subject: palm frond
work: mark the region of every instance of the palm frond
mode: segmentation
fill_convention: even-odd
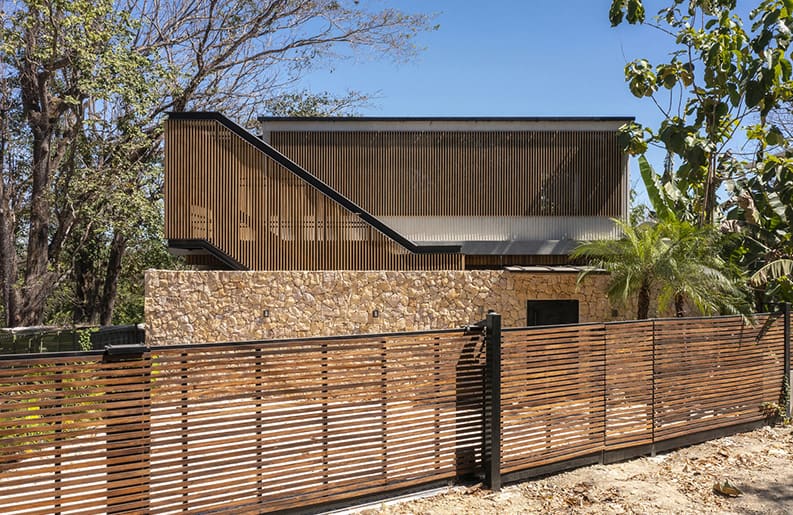
[[[750,278],[751,285],[756,287],[764,285],[773,280],[793,274],[793,259],[786,259],[782,258],[768,263],[755,272]]]

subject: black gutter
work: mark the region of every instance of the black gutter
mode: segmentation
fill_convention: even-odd
[[[377,218],[323,182],[315,176],[253,134],[217,112],[173,112],[168,114],[168,118],[174,120],[213,120],[218,122],[271,158],[336,202],[411,252],[418,254],[443,253],[460,253],[461,247],[457,245],[433,245],[421,246],[417,245],[386,225]]]
[[[319,121],[342,122],[348,121],[357,122],[365,121],[380,122],[585,122],[620,121],[627,122],[634,121],[636,117],[628,116],[551,116],[543,117],[521,116],[513,117],[503,116],[481,117],[447,116],[431,117],[359,117],[353,116],[349,117],[339,116],[326,117],[318,116],[267,116],[263,115],[256,118],[259,122],[274,121]]]
[[[202,239],[168,239],[167,244],[169,248],[188,250],[194,250],[198,249],[203,250],[212,255],[232,270],[247,270],[249,269],[219,248],[215,246],[206,240]]]

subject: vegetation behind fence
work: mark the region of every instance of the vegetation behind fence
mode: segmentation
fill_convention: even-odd
[[[21,354],[100,350],[108,345],[145,343],[145,331],[138,325],[119,326],[65,328],[44,326],[0,329],[0,354]]]
[[[668,320],[513,329],[501,333],[459,330],[283,341],[156,347],[136,355],[94,352],[75,355],[10,357],[0,362],[0,510],[36,513],[270,511],[330,504],[364,496],[488,471],[490,481],[516,479],[558,467],[647,450],[677,438],[764,421],[763,403],[779,401],[783,388],[785,333],[781,316],[760,315],[756,326],[748,326],[738,317]]]

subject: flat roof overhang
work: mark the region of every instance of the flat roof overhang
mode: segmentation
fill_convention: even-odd
[[[609,272],[605,269],[588,266],[566,265],[510,265],[503,268],[507,271],[515,273],[579,273],[585,271],[592,273],[604,274]]]
[[[422,132],[477,131],[615,131],[627,122],[635,121],[635,117],[621,116],[560,117],[277,117],[259,116],[258,120],[265,131],[333,131],[340,132],[363,131],[417,131]]]
[[[575,240],[565,239],[560,240],[523,240],[501,241],[494,240],[482,241],[467,241],[457,242],[461,248],[460,253],[464,255],[489,256],[539,255],[568,255],[578,246],[579,242]]]

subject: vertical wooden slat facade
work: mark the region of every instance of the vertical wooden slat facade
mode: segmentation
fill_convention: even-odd
[[[625,176],[624,155],[619,149],[616,130],[471,131],[427,132],[393,130],[387,123],[380,131],[279,131],[276,123],[269,135],[272,144],[320,179],[376,216],[585,216],[624,217],[627,204],[627,183]]]
[[[362,218],[329,197],[216,120],[169,119],[166,123],[166,176],[165,193],[166,215],[166,238],[173,240],[204,240],[247,269],[264,270],[387,270],[464,269],[464,257],[458,253],[414,253],[365,222]]]
[[[259,513],[326,504],[475,473],[482,469],[487,393],[484,380],[486,353],[483,335],[459,330],[242,343],[157,347],[128,361],[112,361],[98,352],[61,356],[0,356],[0,513]],[[594,463],[610,452],[620,453],[710,431],[763,422],[762,402],[778,402],[782,389],[784,350],[783,318],[761,314],[755,327],[746,325],[740,317],[664,320],[510,329],[501,332],[501,473],[520,474],[594,457]]]

